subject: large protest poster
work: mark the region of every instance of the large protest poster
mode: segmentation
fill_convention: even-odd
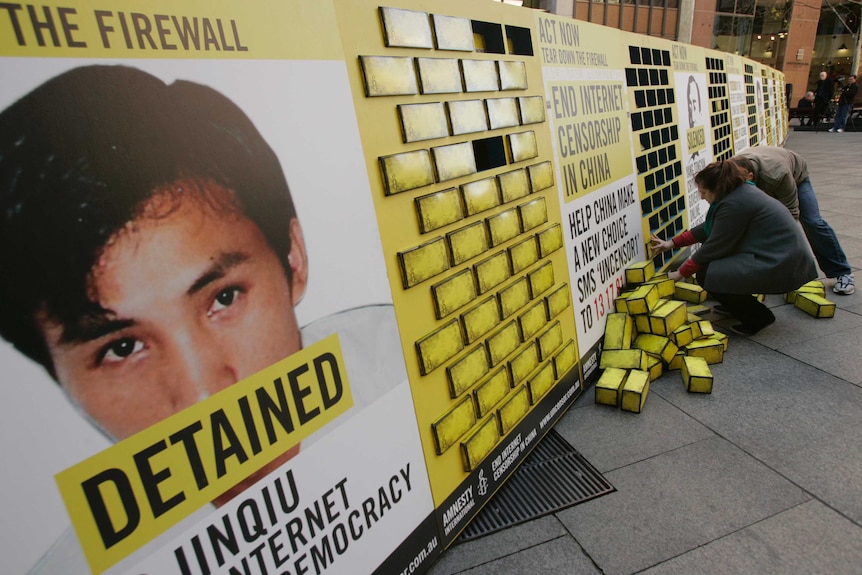
[[[787,86],[784,74],[777,70],[773,70],[773,74],[776,82],[776,97],[777,101],[776,106],[777,121],[779,129],[779,145],[783,145],[787,137],[789,126],[789,120],[787,96]]]
[[[416,570],[439,554],[432,502],[342,47],[332,2],[207,3],[203,2],[138,2],[114,10],[50,1],[37,8],[5,4],[0,10],[0,151],[2,358],[0,424],[4,438],[2,506],[4,573],[127,573],[306,572],[347,573]]]
[[[746,96],[744,74],[744,61],[740,56],[725,54],[724,58],[726,67],[732,129],[733,153],[739,153],[750,147],[748,135],[748,116],[746,104]]]
[[[769,135],[771,114],[769,114],[768,102],[766,97],[768,89],[764,80],[763,73],[764,67],[758,62],[749,60],[752,69],[754,106],[756,116],[757,138],[757,145],[770,145]]]
[[[777,146],[782,145],[786,136],[786,128],[787,116],[783,78],[775,69],[764,69],[765,77],[765,81],[768,88],[769,115],[770,135],[770,145]]]
[[[707,82],[705,66],[705,50],[699,47],[677,43],[673,43],[672,54],[674,69],[676,99],[680,123],[680,132],[685,134],[681,138],[684,178],[688,213],[689,229],[705,221],[708,204],[701,198],[694,180],[696,174],[713,160],[712,132],[710,125],[710,103],[707,92]]]
[[[448,546],[516,468],[582,390],[560,214],[544,100],[533,11],[498,3],[457,1],[380,3],[369,0],[345,0],[336,2],[374,200],[437,517],[441,545]]]
[[[4,573],[63,573],[374,572],[422,572],[458,534],[595,376],[603,323],[629,262],[642,260],[648,233],[672,235],[684,225],[680,112],[674,92],[674,64],[671,43],[495,3],[408,0],[383,6],[369,0],[208,4],[161,0],[111,10],[51,1],[39,6],[0,5],[0,299],[3,436],[2,509],[15,520],[3,522]]]
[[[645,237],[642,232],[640,199],[635,173],[625,68],[625,53],[617,48],[623,44],[623,33],[594,25],[548,15],[538,15],[537,20],[550,128],[555,154],[559,193],[573,302],[585,382],[596,373],[597,357],[604,330],[605,316],[613,310],[615,298],[624,285],[624,267],[644,258]]]

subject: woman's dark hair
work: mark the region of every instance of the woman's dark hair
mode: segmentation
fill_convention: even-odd
[[[722,199],[746,181],[746,172],[734,162],[729,160],[714,162],[708,165],[702,170],[696,174],[695,181],[698,186],[710,190],[714,195],[716,201]]]
[[[230,192],[236,209],[257,224],[275,251],[284,260],[290,250],[289,222],[297,215],[279,160],[244,112],[223,95],[203,85],[180,80],[168,85],[150,74],[125,66],[90,66],[77,68],[48,80],[0,113],[0,335],[52,372],[51,361],[34,317],[39,312],[69,328],[104,310],[87,296],[87,283],[92,267],[107,241],[137,214],[154,192],[181,180],[213,183]]]

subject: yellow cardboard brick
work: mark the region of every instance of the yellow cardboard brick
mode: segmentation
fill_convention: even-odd
[[[436,451],[438,455],[442,454],[460,439],[476,422],[475,410],[470,396],[467,396],[436,421],[432,423],[432,432],[435,442]]]
[[[688,320],[688,325],[691,331],[693,340],[697,340],[702,338],[703,336],[699,322],[698,316],[693,316],[689,315]]]
[[[655,274],[655,268],[652,260],[646,260],[648,261],[641,262],[628,266],[625,270],[625,275],[626,283],[631,284],[641,284],[651,279]]]
[[[797,293],[808,293],[818,295],[822,297],[826,297],[825,285],[820,280],[813,280],[801,286],[796,290],[784,294],[784,299],[787,303],[794,304]]]
[[[643,314],[639,315],[629,316],[634,318],[635,331],[638,333],[652,333],[650,319],[649,315]]]
[[[518,99],[519,108],[521,113],[521,120],[522,124],[540,123],[545,121],[545,105],[544,98],[540,96],[519,96]],[[535,189],[544,189],[553,185],[553,177],[550,172],[541,174],[546,178],[539,180],[538,178],[534,185],[539,186]],[[545,164],[550,165],[550,161]],[[549,175],[551,179],[546,179]]]
[[[510,396],[505,402],[497,411],[501,435],[506,435],[523,417],[528,411],[530,406],[528,392],[525,385],[521,385],[514,390]]]
[[[462,358],[446,368],[447,377],[449,381],[450,394],[453,399],[458,397],[488,373],[487,355],[484,346],[480,344]]]
[[[441,14],[432,14],[431,17],[433,24],[438,50],[447,50],[472,52],[475,46],[471,22],[469,19],[443,15]]]
[[[612,313],[607,316],[604,335],[603,349],[630,349],[633,338],[633,331],[634,327],[632,317],[625,313]]]
[[[705,359],[701,357],[686,356],[683,360],[681,368],[681,374],[686,387],[687,391],[694,393],[711,393],[713,384],[713,375]]]
[[[655,306],[659,299],[658,289],[655,285],[645,284],[637,287],[626,299],[627,312],[634,315],[641,314],[648,314]]]
[[[675,288],[675,298],[680,300],[697,304],[701,303],[707,299],[707,293],[703,288],[696,284],[681,281],[676,283]]]
[[[628,370],[617,368],[606,368],[595,385],[595,402],[599,404],[619,406],[621,399],[622,388],[628,375]]]
[[[825,285],[822,281],[818,280],[813,280],[808,282],[801,287],[811,289],[817,289],[825,292]]]
[[[466,472],[475,469],[484,458],[489,454],[496,444],[499,438],[499,431],[497,421],[495,417],[489,417],[486,421],[480,424],[475,432],[461,442],[461,449]]]
[[[711,338],[707,337],[694,341],[684,348],[687,356],[694,357],[702,357],[710,364],[720,363],[723,361],[724,347],[722,343]]]
[[[666,363],[669,363],[678,350],[678,346],[668,338],[663,336],[652,334],[641,334],[636,337],[633,346],[659,358]]]
[[[558,315],[570,305],[568,283],[563,283],[560,287],[556,288],[553,292],[545,297],[545,299],[547,306],[548,318],[552,319]]]
[[[687,307],[687,312],[690,316],[692,314],[696,315],[700,315],[705,313],[711,311],[711,307],[701,304],[689,304]]]
[[[555,380],[554,367],[552,362],[546,362],[544,366],[538,369],[527,382],[527,385],[530,396],[531,404],[537,404],[548,392],[554,386]]]
[[[836,307],[835,303],[828,300],[824,297],[814,294],[801,292],[797,294],[794,305],[813,317],[818,318],[830,318],[834,317]]]
[[[716,330],[712,335],[708,336],[711,338],[721,342],[723,346],[725,351],[727,351],[729,344],[729,337],[725,334]]]
[[[663,367],[662,360],[656,356],[649,355],[648,360],[648,371],[650,378],[650,382],[655,380],[662,375],[663,371]]]
[[[421,94],[430,94],[456,93],[462,91],[462,84],[458,59],[450,58],[415,58],[419,74]],[[456,111],[453,115],[451,107],[448,106],[452,120],[453,128],[458,125],[458,116]],[[482,119],[485,124],[483,130],[487,129],[487,121],[483,115]],[[452,130],[456,135],[465,132]]]
[[[478,417],[484,417],[498,403],[505,397],[510,389],[508,371],[504,368],[500,368],[484,382],[474,389],[473,394],[475,400]]]
[[[707,337],[712,336],[715,332],[714,328],[712,324],[709,320],[699,319],[696,323],[699,329],[700,333],[700,337]],[[695,328],[692,326],[694,332]]]
[[[577,356],[575,344],[574,340],[569,340],[553,358],[554,367],[556,376],[557,379],[561,378],[571,370],[577,364]]]
[[[616,312],[624,313],[628,313],[627,300],[628,298],[634,290],[622,290],[619,294],[614,301],[614,308]]]
[[[687,317],[686,305],[683,301],[664,300],[664,303],[652,310],[649,315],[651,328],[650,332],[654,334],[663,335],[667,336],[679,327],[686,323]]]
[[[681,347],[688,345],[694,338],[691,325],[689,324],[683,324],[673,331],[668,337],[678,346]]]
[[[622,389],[621,402],[621,408],[625,411],[640,413],[646,400],[649,390],[649,373],[644,370],[631,370]]]
[[[669,362],[667,366],[667,370],[677,370],[681,369],[683,359],[686,357],[684,349],[680,349],[674,356],[674,358]]]
[[[623,369],[639,369],[644,371],[648,368],[647,359],[647,353],[641,349],[629,349],[627,350],[606,350],[602,351],[600,359],[600,368],[605,369],[611,367],[615,367]]]
[[[675,294],[675,288],[676,282],[668,278],[666,274],[660,274],[662,275],[656,276],[644,283],[656,285],[659,291],[659,296],[662,298],[673,298]]]
[[[562,344],[563,340],[563,334],[560,322],[556,322],[536,339],[539,345],[540,359],[543,361],[550,357]]]

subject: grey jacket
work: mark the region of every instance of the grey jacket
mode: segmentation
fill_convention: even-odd
[[[692,229],[692,235],[703,244],[691,257],[700,267],[709,266],[705,288],[716,293],[750,294],[767,293],[786,293],[817,277],[817,272],[813,258],[800,226],[781,203],[751,184],[743,184],[715,203],[711,233],[706,238],[705,223]]]
[[[809,178],[806,161],[799,155],[792,151],[781,147],[769,146],[758,146],[748,149],[737,155],[751,161],[754,166],[754,181],[759,188],[785,205],[795,219],[799,219],[798,184]]]

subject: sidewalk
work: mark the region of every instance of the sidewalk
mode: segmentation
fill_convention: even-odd
[[[827,297],[839,306],[833,319],[814,319],[774,295],[767,299],[777,318],[776,323],[751,339],[733,334],[723,363],[712,365],[714,384],[712,395],[687,394],[677,371],[667,373],[653,383],[643,412],[638,415],[594,404],[594,388],[587,389],[555,428],[615,486],[617,492],[447,550],[430,572],[434,575],[456,574],[758,574],[862,574],[862,291],[849,296],[834,295],[828,282]],[[836,231],[859,281],[862,264],[862,133],[790,132],[786,146],[806,157],[823,216]],[[704,316],[719,323],[718,316]]]

